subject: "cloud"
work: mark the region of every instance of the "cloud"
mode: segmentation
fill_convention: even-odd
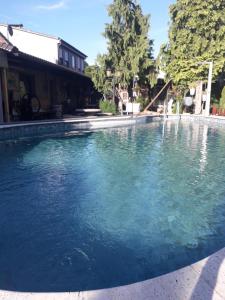
[[[55,10],[63,8],[67,7],[66,6],[66,2],[67,1],[63,0],[61,1],[47,5],[40,5],[36,6],[36,9],[43,10]]]

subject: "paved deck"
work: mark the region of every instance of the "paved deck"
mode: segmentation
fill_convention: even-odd
[[[65,293],[23,293],[0,291],[0,300],[11,300],[225,300],[225,248],[222,249],[209,257],[189,266],[168,274],[149,280],[130,285],[109,289],[83,292]]]

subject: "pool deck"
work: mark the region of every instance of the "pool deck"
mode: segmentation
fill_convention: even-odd
[[[77,300],[164,300],[225,300],[225,247],[219,251],[204,259],[196,263],[168,274],[155,278],[141,282],[125,286],[102,290],[64,293],[25,293],[6,291],[0,291],[0,300]],[[77,118],[71,119],[20,123],[17,124],[13,123],[5,125],[0,125],[0,129],[24,127],[28,127],[33,125],[37,125],[61,123],[77,123],[75,124],[87,123],[93,125],[93,128],[101,128],[118,126],[132,124],[136,124],[136,121],[146,117],[142,116],[135,117],[125,116],[123,117],[99,117]],[[186,115],[178,116],[174,115],[167,118],[177,118],[203,121],[202,120],[212,123],[225,125],[225,118],[216,116],[205,117],[201,116]],[[101,121],[107,123],[99,126],[95,123]],[[149,116],[154,119],[155,116]],[[74,129],[79,129],[79,126]]]
[[[225,247],[223,249],[204,259],[196,263],[168,274],[156,278],[133,284],[125,286],[102,290],[78,292],[64,293],[22,293],[16,292],[0,291],[0,300],[11,300],[225,300]]]

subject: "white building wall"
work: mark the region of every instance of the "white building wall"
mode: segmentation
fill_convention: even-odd
[[[7,31],[7,26],[5,25],[1,25],[0,23],[0,32],[15,46],[19,49],[19,51],[29,54],[48,61],[53,63],[57,63],[58,57],[58,45],[59,41],[57,38],[45,36],[40,34],[27,31],[21,28],[22,29],[13,28],[13,36],[10,36]]]

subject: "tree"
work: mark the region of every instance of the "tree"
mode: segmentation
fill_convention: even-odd
[[[153,41],[148,38],[149,28],[149,15],[143,15],[141,7],[136,1],[126,0],[114,0],[112,4],[108,8],[108,13],[112,20],[111,24],[106,24],[104,35],[107,40],[108,50],[106,54],[98,56],[95,67],[92,67],[92,78],[97,89],[103,92],[108,89],[109,86],[107,82],[106,73],[107,68],[113,69],[114,74],[117,70],[121,72],[120,79],[120,84],[125,88],[131,88],[134,75],[138,75],[141,83],[145,84],[153,80],[154,66],[152,54]]]
[[[221,108],[225,108],[225,85],[222,90],[220,102],[220,106]]]
[[[96,62],[96,64],[92,66],[87,66],[85,69],[85,74],[91,77],[96,89],[103,94],[104,98],[106,98],[108,93],[111,91],[111,83],[107,77],[106,75],[107,69],[110,63],[108,60],[108,56],[104,54],[102,55],[99,54],[97,57]]]
[[[204,80],[207,78],[208,70],[208,66],[198,64],[204,61],[214,61],[213,77],[214,79],[220,76],[225,70],[225,0],[178,0],[175,4],[170,7],[170,11],[171,23],[169,33],[169,44],[162,49],[161,56],[166,57],[167,63],[165,70],[174,83],[181,86],[187,86],[192,83],[199,80]]]

